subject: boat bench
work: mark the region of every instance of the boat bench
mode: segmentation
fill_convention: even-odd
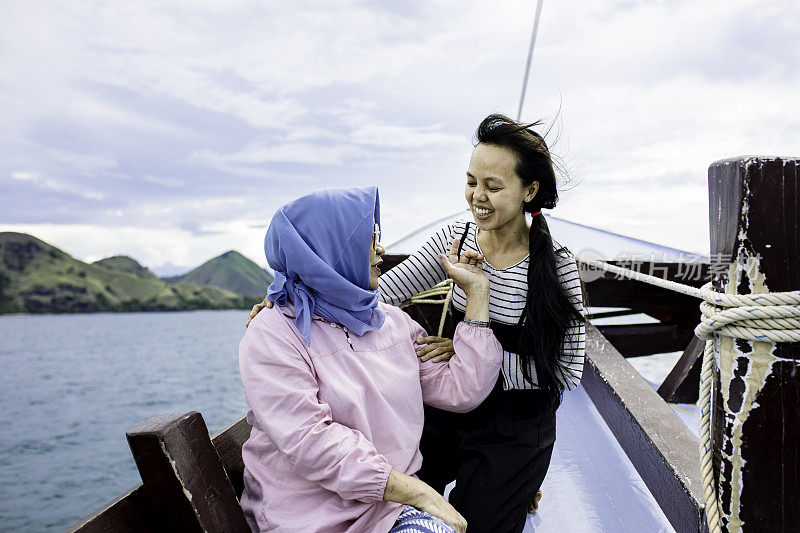
[[[250,532],[238,499],[243,492],[243,474],[242,445],[249,437],[251,428],[244,416],[211,438],[202,416],[198,411],[191,411],[181,414],[171,414],[150,419],[128,430],[126,436],[142,480],[146,494],[161,519],[172,526],[165,529],[175,531]]]

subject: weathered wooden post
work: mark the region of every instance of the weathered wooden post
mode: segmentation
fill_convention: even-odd
[[[126,435],[147,494],[149,498],[166,523],[162,524],[165,530],[192,532],[244,533],[250,530],[238,501],[235,490],[226,474],[222,461],[210,439],[206,425],[200,413],[192,411],[177,415],[167,415],[150,419],[127,431]]]
[[[714,420],[714,461],[717,466],[722,531],[781,532],[800,531],[800,519],[796,516],[800,502],[800,343],[774,343],[719,337],[714,342],[719,391]],[[709,169],[711,247],[713,280],[716,289],[731,294],[800,291],[800,159],[741,157],[714,162]]]

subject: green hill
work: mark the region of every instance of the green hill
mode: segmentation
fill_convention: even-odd
[[[189,282],[217,286],[238,294],[257,296],[262,299],[274,277],[255,263],[238,252],[232,250],[210,260],[186,274],[164,279],[170,283]]]
[[[93,264],[101,266],[111,270],[130,273],[142,278],[154,278],[158,277],[147,268],[138,263],[137,261],[127,256],[114,256],[94,262]]]
[[[191,283],[170,284],[154,276],[130,258],[115,257],[92,264],[85,263],[31,235],[9,232],[0,232],[0,313],[92,312],[97,311],[155,311],[197,309],[249,308],[258,298],[249,298],[218,287]]]

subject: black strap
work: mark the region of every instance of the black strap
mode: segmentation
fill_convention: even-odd
[[[460,239],[459,246],[457,252],[457,257],[460,259],[461,252],[465,241],[468,234],[471,222],[469,220],[466,224],[465,229]]]

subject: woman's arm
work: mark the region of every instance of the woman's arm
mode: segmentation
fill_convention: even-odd
[[[573,254],[569,253],[564,256],[560,256],[557,271],[563,287],[568,297],[582,317],[572,320],[566,332],[562,347],[565,368],[566,372],[565,379],[565,385],[568,390],[576,388],[581,380],[585,357],[585,317],[586,312],[583,303],[583,297],[579,271]]]
[[[279,309],[263,312],[272,315],[254,322],[247,331],[240,345],[239,354],[240,367],[246,399],[254,416],[253,425],[265,433],[298,475],[340,495],[344,499],[370,503],[382,500],[391,468],[387,460],[361,432],[332,421],[330,406],[318,399],[318,384],[305,348],[282,317],[273,316]]]
[[[502,361],[502,348],[490,328],[469,325],[462,322],[457,326],[453,342],[455,354],[448,362],[435,363],[432,361],[420,362],[420,378],[424,403],[440,409],[461,413],[470,411],[478,406],[489,395],[497,381]],[[415,335],[426,335],[419,325],[412,321],[418,329]]]
[[[455,354],[447,363],[420,362],[420,378],[424,402],[434,407],[457,412],[466,412],[475,408],[488,396],[496,382],[502,359],[502,348],[489,327],[489,281],[481,269],[482,256],[471,251],[464,252],[460,258],[456,254],[459,242],[456,238],[452,244],[449,257],[440,256],[441,263],[448,273],[467,295],[465,322],[458,323],[453,342]],[[422,327],[406,315],[412,339],[417,339],[426,335]],[[486,326],[472,324],[468,321],[485,322]]]
[[[467,523],[463,516],[455,510],[447,500],[430,486],[418,479],[404,474],[396,470],[391,470],[384,495],[384,500],[410,505],[427,512],[447,522],[456,529],[459,533],[463,533],[466,529]]]

